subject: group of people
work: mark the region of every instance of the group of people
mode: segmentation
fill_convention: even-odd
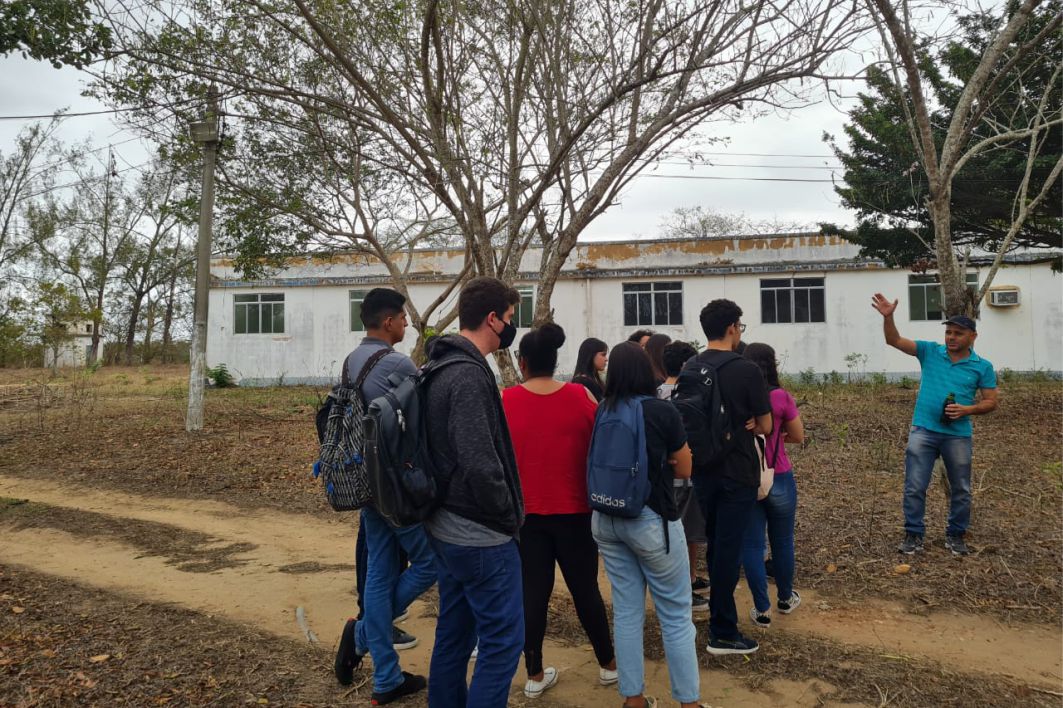
[[[559,672],[545,661],[543,645],[556,567],[560,569],[599,666],[597,680],[602,686],[617,685],[626,707],[656,706],[644,693],[643,636],[647,588],[660,625],[673,698],[686,708],[699,705],[700,689],[693,614],[708,613],[710,654],[750,654],[759,643],[740,632],[734,594],[743,567],[754,603],[749,616],[755,628],[770,628],[774,612],[790,614],[802,603],[794,586],[794,524],[798,494],[786,446],[803,443],[804,429],[796,402],[780,383],[775,352],[766,344],[743,344],[742,308],[727,299],[711,300],[699,314],[708,343],[704,351],[643,329],[610,349],[601,339],[586,339],[580,344],[575,371],[567,383],[557,375],[558,352],[567,339],[562,328],[551,323],[527,332],[519,343],[517,360],[523,382],[500,392],[485,357],[514,343],[517,330],[511,319],[521,296],[500,280],[481,276],[466,283],[458,298],[459,334],[436,338],[429,351],[430,359],[457,359],[430,380],[427,397],[428,445],[444,489],[438,508],[424,524],[394,529],[370,505],[361,511],[357,556],[360,613],[345,624],[334,664],[337,680],[347,685],[366,654],[373,659],[373,705],[383,705],[426,688],[430,707],[504,707],[522,653],[527,673],[524,695],[537,698],[557,683]],[[906,466],[905,502],[906,536],[902,552],[922,550],[922,506],[916,503],[930,480],[924,461],[942,455],[954,490],[947,545],[955,553],[966,552],[962,539],[969,516],[970,430],[966,415],[992,410],[992,367],[969,351],[974,338],[948,334],[964,325],[949,324],[945,347],[898,337],[890,303],[878,295],[872,304],[886,318],[886,342],[927,362],[943,355],[956,366],[958,353],[979,373],[974,387],[960,388],[961,371],[946,370],[955,403],[937,408],[939,422],[924,434],[913,426]],[[600,414],[634,400],[641,406],[650,492],[637,518],[590,510],[586,467]],[[366,294],[360,314],[368,334],[346,361],[352,380],[374,359],[362,388],[366,401],[383,394],[396,376],[417,372],[412,360],[391,348],[403,339],[407,323],[402,294],[379,287]],[[722,457],[699,467],[681,415],[672,400],[681,370],[692,363],[712,368],[735,435]],[[428,678],[401,671],[397,651],[417,642],[394,624],[411,602],[436,582],[439,589],[439,612]],[[598,584],[598,556],[603,560],[612,595],[612,628]],[[773,606],[767,584],[766,541],[770,548],[777,595]],[[757,500],[764,466],[775,470],[769,494]],[[939,431],[946,419],[966,422],[966,430]],[[948,439],[968,433],[965,468],[960,447]],[[696,574],[704,547],[708,579]],[[471,682],[466,681],[469,660],[476,660]]]

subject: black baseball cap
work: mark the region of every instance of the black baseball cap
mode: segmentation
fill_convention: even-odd
[[[951,324],[966,328],[972,331],[977,332],[976,322],[969,317],[957,315],[951,317],[942,323],[943,325]]]

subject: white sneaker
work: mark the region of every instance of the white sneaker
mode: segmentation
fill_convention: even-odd
[[[605,686],[616,684],[618,681],[618,671],[605,668],[600,668],[599,673],[599,681],[600,685]]]
[[[544,667],[543,678],[541,681],[528,680],[525,685],[524,692],[525,696],[529,698],[538,698],[547,690],[556,684],[558,680],[558,671],[553,667]]]

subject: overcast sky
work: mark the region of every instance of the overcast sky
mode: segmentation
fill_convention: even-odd
[[[729,139],[726,145],[707,148],[706,158],[715,164],[693,167],[682,164],[665,164],[637,178],[621,197],[621,203],[597,219],[586,232],[587,239],[651,237],[658,234],[660,222],[673,208],[698,206],[722,212],[743,213],[752,218],[814,224],[823,221],[852,224],[852,214],[841,209],[830,182],[761,181],[749,179],[822,180],[840,179],[841,173],[821,138],[825,131],[839,136],[846,117],[840,109],[825,101],[783,117],[772,116],[740,124],[716,124],[704,130],[709,136]],[[104,110],[108,107],[81,95],[87,78],[74,68],[53,69],[50,64],[11,56],[0,59],[0,116],[48,114],[66,107],[71,113]],[[66,118],[59,134],[66,142],[89,140],[97,147],[115,145],[116,165],[121,170],[147,161],[151,148],[116,126],[107,115]],[[31,121],[0,119],[0,152],[9,153],[19,130]],[[94,154],[103,162],[106,158],[106,149]]]

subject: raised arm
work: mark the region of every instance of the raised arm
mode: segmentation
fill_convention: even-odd
[[[891,303],[882,293],[876,293],[872,299],[872,307],[883,316],[883,330],[886,343],[891,346],[909,355],[915,356],[917,352],[917,346],[915,342],[900,335],[897,329],[894,319],[894,314],[899,301],[895,300]]]

